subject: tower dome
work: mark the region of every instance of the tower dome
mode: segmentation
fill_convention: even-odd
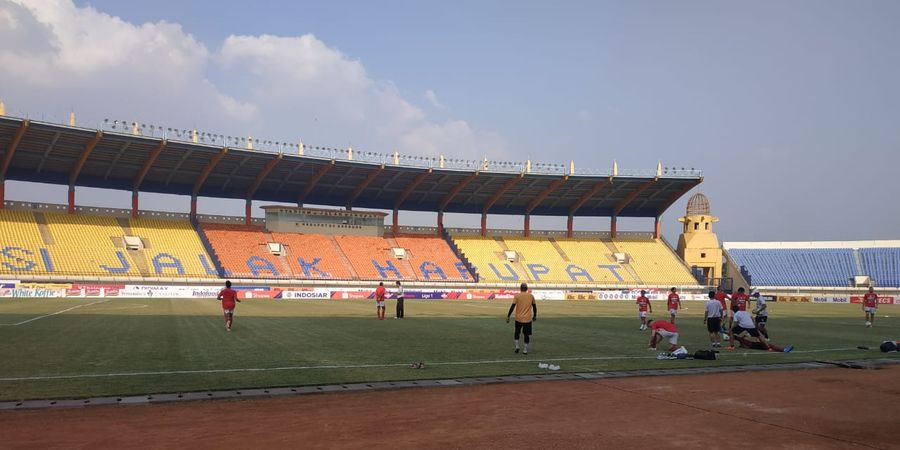
[[[702,193],[696,193],[688,200],[686,211],[686,215],[690,216],[703,215],[710,215],[710,207],[708,198]]]

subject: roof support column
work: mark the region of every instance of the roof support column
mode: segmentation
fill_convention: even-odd
[[[196,194],[192,194],[190,202],[190,217],[191,221],[196,221],[197,211],[197,196]]]
[[[398,236],[399,228],[399,217],[398,219],[399,210],[395,208],[393,211],[392,218],[392,232],[394,237]]]
[[[524,217],[523,234],[524,237],[529,237],[530,235],[530,215],[525,213]]]
[[[569,214],[567,218],[567,238],[572,238],[573,236],[573,223],[574,219],[573,215]]]
[[[24,120],[20,125],[12,140],[6,149],[2,161],[0,161],[0,209],[4,209],[5,195],[5,180],[7,172],[17,148],[29,126],[30,122],[29,120]],[[0,116],[3,116],[2,112],[0,112]],[[0,106],[2,106],[2,102],[0,102]]]
[[[132,218],[136,218],[138,217],[139,205],[139,191],[135,190],[134,190],[132,194],[132,201],[131,216]]]
[[[251,220],[252,200],[249,198],[247,198],[245,204],[245,225],[251,225]]]
[[[661,237],[661,216],[656,216],[655,218],[654,231],[654,238],[656,239],[660,239]]]
[[[67,214],[75,214],[75,185],[70,185],[68,189],[68,202]]]
[[[438,212],[437,215],[437,235],[442,237],[444,229],[443,224],[443,212]]]
[[[615,216],[611,216],[610,231],[610,237],[614,239],[615,238],[617,237],[617,228],[616,230],[617,224],[617,217]]]
[[[487,218],[487,214],[483,213],[481,216],[481,221],[480,232],[482,237],[486,237]]]

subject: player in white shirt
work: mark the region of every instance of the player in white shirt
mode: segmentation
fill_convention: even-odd
[[[769,337],[767,330],[768,313],[768,309],[765,298],[762,297],[757,289],[753,289],[751,293],[751,299],[756,301],[756,308],[752,311],[756,314],[754,321],[757,328],[767,340]]]
[[[720,337],[721,331],[721,322],[724,311],[720,302],[715,297],[715,291],[709,291],[709,299],[704,306],[704,324],[706,325],[710,340],[710,345],[713,350],[721,347]]]
[[[761,343],[768,346],[767,340],[761,335],[754,322],[749,312],[745,310],[743,311],[739,310],[734,313],[733,320],[733,328],[729,331],[730,340],[733,345],[727,349],[732,350],[734,349],[735,336],[740,336],[745,333],[757,339]]]

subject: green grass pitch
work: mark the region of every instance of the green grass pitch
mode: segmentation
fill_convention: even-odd
[[[238,305],[233,332],[225,332],[217,300],[151,299],[0,299],[0,400],[79,397],[396,380],[546,373],[538,362],[558,363],[566,372],[790,362],[829,359],[852,359],[899,356],[878,352],[877,347],[884,339],[898,339],[900,306],[881,306],[874,329],[865,328],[859,305],[803,304],[770,303],[772,342],[797,346],[792,354],[743,350],[724,352],[718,361],[658,361],[647,347],[648,333],[639,331],[636,307],[629,302],[572,301],[540,301],[530,355],[513,354],[512,325],[504,323],[509,301],[406,301],[407,319],[392,319],[394,301],[388,301],[388,319],[376,321],[374,301],[286,300],[246,300]],[[682,342],[690,351],[708,347],[700,302],[688,302],[678,323]],[[422,371],[408,368],[413,361],[425,361],[428,367]],[[656,302],[654,318],[664,318],[663,302]],[[872,350],[856,349],[862,344]]]

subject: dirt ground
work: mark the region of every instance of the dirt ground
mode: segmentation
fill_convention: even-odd
[[[137,406],[102,406],[64,410],[0,412],[0,447],[7,448],[238,448],[609,448],[900,448],[900,366],[875,370],[833,369],[636,378],[590,381],[560,381],[303,396],[233,401],[217,401]]]

